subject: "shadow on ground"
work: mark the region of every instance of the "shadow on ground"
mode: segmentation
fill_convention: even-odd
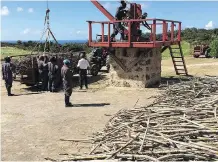
[[[90,76],[89,74],[88,78],[88,82],[89,86],[91,84],[93,84],[101,80],[107,80],[106,75],[107,74],[102,73],[104,74],[102,74],[95,76]],[[80,83],[79,82],[79,76],[74,76],[73,79],[73,87],[78,87]]]
[[[181,81],[185,82],[183,81],[189,81],[191,80],[189,79],[194,77],[191,75],[187,75],[189,76],[173,76],[165,77],[161,77],[161,81],[159,82],[154,83],[156,84],[150,85],[146,88],[158,88],[162,85],[169,84],[167,85],[172,85],[178,83],[182,82]]]
[[[161,77],[161,84],[167,84],[167,83],[171,85],[176,83],[180,83],[181,81],[185,82],[183,81],[189,81],[191,80],[189,79],[194,77],[191,75],[187,75],[189,76],[173,76],[165,77]]]
[[[73,107],[104,107],[102,106],[110,105],[110,103],[93,103],[89,104],[73,104],[72,108]]]
[[[29,93],[17,94],[12,95],[15,96],[22,96],[27,95],[40,94],[41,94],[45,92],[31,92]]]
[[[89,86],[91,84],[93,84],[101,80],[107,80],[106,76],[107,75],[103,73],[101,74],[100,74],[96,76],[92,76],[88,75],[88,82]],[[44,92],[42,91],[41,90],[41,84],[37,84],[39,85],[29,86],[25,88],[21,88],[24,90],[32,92],[36,92],[38,93],[40,92]],[[79,85],[79,77],[80,76],[76,75],[75,76],[74,75],[72,79],[73,81],[73,88],[78,87]],[[63,91],[63,87],[61,83],[59,86],[58,84],[57,92],[59,92]],[[80,91],[83,92],[87,92],[85,91]],[[31,93],[34,94],[36,94],[36,93]],[[30,94],[32,94],[30,93],[28,93]]]
[[[171,85],[178,83],[180,83],[182,81],[190,81],[191,78],[194,78],[194,76],[190,75],[186,76],[177,76],[161,77],[161,81],[155,84],[147,87],[150,88],[159,88],[161,84],[162,85],[166,84]],[[88,85],[93,84],[99,81],[103,81],[108,79],[106,73],[102,73],[96,76],[88,76]],[[22,89],[29,91],[34,92],[36,93],[21,94],[16,96],[26,95],[37,94],[43,93],[43,91],[41,91],[41,85],[37,85],[39,86],[32,86]],[[73,77],[73,88],[75,88],[79,86],[79,77],[80,76],[76,75],[74,76]],[[62,85],[59,85],[59,89],[58,87],[57,92],[63,91]],[[81,90],[83,91],[77,91],[80,92],[88,92],[85,90]],[[212,76],[207,76],[210,77],[214,77]]]

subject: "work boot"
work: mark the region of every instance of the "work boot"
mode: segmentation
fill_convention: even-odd
[[[72,107],[73,106],[71,102],[69,102],[70,98],[70,96],[66,96],[65,94],[65,107]]]
[[[7,88],[8,96],[13,96],[15,95],[11,93],[11,88]]]
[[[73,107],[73,104],[69,102],[69,103],[64,106],[66,107]]]

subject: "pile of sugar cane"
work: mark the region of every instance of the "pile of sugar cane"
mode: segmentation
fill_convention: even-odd
[[[218,77],[206,77],[204,78],[195,78],[187,81],[172,85],[162,85],[161,89],[164,89],[163,94],[156,97],[154,104],[144,107],[136,108],[129,110],[121,110],[109,120],[103,132],[96,133],[90,141],[94,144],[93,148],[88,155],[68,157],[68,160],[83,160],[106,159],[111,159],[147,161],[172,161],[205,160],[210,161],[218,160],[218,119],[217,115],[218,103]]]

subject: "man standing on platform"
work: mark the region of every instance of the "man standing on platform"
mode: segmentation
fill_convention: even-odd
[[[86,89],[88,89],[87,73],[87,69],[90,67],[89,62],[84,58],[86,57],[85,53],[80,53],[82,54],[81,57],[81,58],[78,63],[77,67],[79,68],[80,84],[80,91],[83,87],[83,82],[85,82]]]
[[[113,33],[111,35],[111,40],[109,41],[113,42],[116,35],[119,33],[121,34],[121,39],[124,40],[124,32],[125,28],[126,27],[122,26],[121,22],[116,22],[112,25],[114,26]],[[115,20],[118,21],[123,19],[126,15],[127,11],[125,10],[123,9],[125,9],[127,4],[126,3],[124,0],[121,0],[121,6],[118,7],[115,15]]]

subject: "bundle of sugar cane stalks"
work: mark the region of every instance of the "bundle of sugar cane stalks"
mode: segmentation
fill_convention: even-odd
[[[162,95],[158,96],[153,104],[145,107],[136,108],[129,110],[122,110],[110,119],[102,133],[96,133],[92,140],[94,146],[89,155],[83,156],[69,157],[69,160],[77,161],[78,160],[111,159],[146,161],[177,161],[202,160],[213,161],[218,160],[218,119],[217,115],[218,103],[218,77],[207,77],[203,78],[198,78],[190,79],[190,81],[181,82],[177,84],[160,86],[164,90]]]

